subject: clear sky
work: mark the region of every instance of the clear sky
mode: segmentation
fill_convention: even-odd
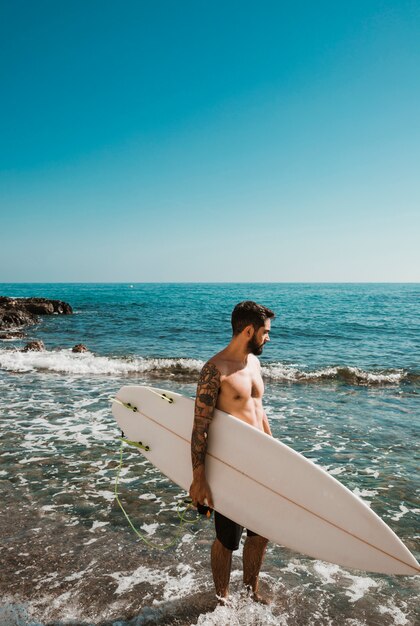
[[[0,282],[121,281],[420,281],[420,2],[403,0],[297,1],[124,0],[115,1],[0,0]]]

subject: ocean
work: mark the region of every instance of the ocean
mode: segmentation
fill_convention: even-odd
[[[271,600],[268,606],[253,603],[242,588],[241,547],[233,558],[230,601],[227,606],[216,606],[210,564],[210,547],[214,537],[213,521],[194,517],[180,527],[176,508],[185,495],[132,448],[125,449],[118,492],[133,523],[152,545],[162,546],[177,536],[179,541],[165,551],[144,543],[134,534],[115,501],[114,489],[119,463],[120,433],[112,417],[109,399],[124,384],[149,384],[194,396],[198,374],[205,361],[230,342],[230,315],[235,304],[249,298],[275,310],[270,341],[260,356],[265,385],[264,404],[274,436],[322,466],[371,506],[419,559],[419,435],[420,345],[419,284],[189,284],[18,284],[0,284],[0,295],[12,297],[42,297],[65,300],[75,309],[72,316],[42,316],[38,325],[28,328],[26,339],[0,340],[1,445],[0,464],[1,504],[0,626],[90,625],[117,626],[164,625],[359,626],[419,624],[420,577],[390,576],[348,570],[270,544],[261,572],[261,591]],[[30,339],[41,339],[47,348],[45,352],[19,352]],[[84,343],[90,352],[75,355],[70,349],[76,344]]]

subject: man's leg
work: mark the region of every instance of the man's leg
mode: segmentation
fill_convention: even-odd
[[[262,601],[258,593],[258,578],[268,541],[268,540],[258,535],[249,532],[244,545],[243,556],[243,576],[244,584],[251,589],[254,599],[258,601]]]
[[[222,598],[226,598],[228,595],[232,558],[232,552],[238,549],[243,528],[228,518],[215,511],[215,517],[216,539],[213,544],[211,552],[211,561],[213,577],[216,590],[216,594]]]
[[[217,595],[222,598],[226,598],[228,595],[231,569],[232,555],[232,551],[227,548],[216,538],[212,546],[211,553],[211,562],[213,578]]]

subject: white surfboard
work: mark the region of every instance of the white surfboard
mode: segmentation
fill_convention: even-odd
[[[210,427],[206,463],[206,475],[212,492],[215,509],[227,517],[273,542],[309,556],[350,568],[381,573],[413,575],[420,573],[419,563],[392,530],[359,498],[327,472],[286,445],[223,411],[216,410]],[[164,474],[188,492],[192,479],[190,444],[194,413],[194,400],[170,391],[142,386],[123,386],[113,401],[113,414],[126,439],[140,443],[149,450],[140,449],[141,453]]]

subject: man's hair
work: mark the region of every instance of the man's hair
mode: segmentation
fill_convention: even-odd
[[[275,313],[268,308],[252,301],[243,301],[236,305],[232,313],[231,321],[232,325],[233,335],[239,335],[248,325],[252,325],[256,331],[257,330],[264,325],[266,319],[270,319],[275,317]]]

